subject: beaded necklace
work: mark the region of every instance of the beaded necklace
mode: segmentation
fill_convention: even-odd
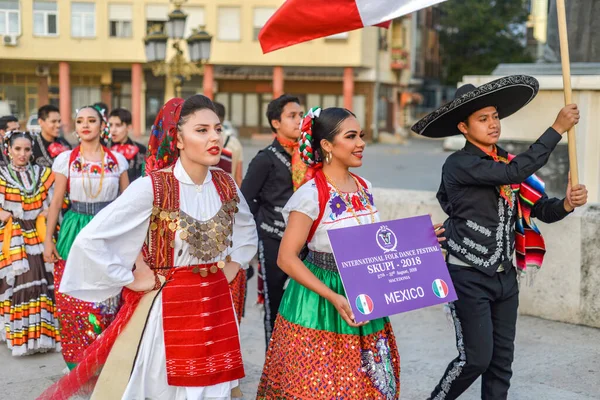
[[[84,192],[89,199],[93,199],[97,198],[100,194],[102,190],[103,182],[105,171],[105,153],[103,148],[101,146],[101,172],[99,186],[97,192],[93,195],[92,182],[90,175],[90,171],[91,167],[89,167],[86,174],[85,167],[86,162],[82,151],[80,154],[82,162],[82,181]],[[87,178],[89,190],[87,188],[86,190],[85,177],[87,173]]]
[[[328,175],[323,172],[324,175],[327,181],[334,189],[345,204],[347,208],[352,214],[357,221],[359,225],[363,225],[362,224],[356,213],[352,204],[345,199],[343,195],[343,192],[339,190],[335,184]],[[368,197],[365,192],[363,187],[353,175],[351,175],[356,184],[364,198],[369,202]],[[371,223],[375,223],[374,214],[370,204],[368,204],[366,208],[370,211]]]
[[[35,171],[33,170],[32,166],[28,164],[27,167],[19,167],[13,166],[12,161],[7,165],[9,173],[19,187],[26,195],[31,196],[36,190],[38,185],[38,181],[35,175]],[[14,169],[16,167],[18,172],[25,172],[29,177],[32,183],[32,187],[28,188],[26,186],[25,180],[19,178]]]

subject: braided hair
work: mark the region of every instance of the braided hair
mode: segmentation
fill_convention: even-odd
[[[325,157],[321,145],[321,140],[326,140],[332,143],[339,130],[340,126],[348,117],[356,117],[352,112],[344,108],[333,107],[325,109],[318,107],[313,107],[308,111],[301,124],[301,134],[299,142],[299,149],[303,162],[311,167],[316,167],[321,164]]]

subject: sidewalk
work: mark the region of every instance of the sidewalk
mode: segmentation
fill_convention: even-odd
[[[600,330],[547,321],[530,317],[519,317],[513,380],[509,400],[585,400],[600,399]],[[400,349],[402,370],[401,395],[402,400],[424,400],[440,378],[447,365],[457,354],[454,343],[454,332],[441,307],[434,307],[391,317]],[[18,358],[10,356],[5,344],[0,344],[0,400],[32,400],[61,376],[61,371],[65,366],[59,354],[41,354]],[[253,305],[256,299],[256,277],[250,281],[246,316],[241,325],[246,377],[241,384],[246,399],[254,399],[264,360],[264,335],[260,310]],[[479,400],[479,381],[460,399],[469,400]]]

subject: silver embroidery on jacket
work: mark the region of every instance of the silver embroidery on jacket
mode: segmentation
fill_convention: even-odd
[[[467,220],[466,223],[467,227],[471,228],[471,229],[484,235],[488,237],[491,237],[492,233],[489,229],[482,226],[471,220]]]
[[[512,228],[512,217],[514,208],[509,208],[508,215],[508,219],[505,212],[504,199],[499,196],[498,205],[498,216],[499,222],[496,228],[495,236],[496,242],[495,252],[487,259],[472,253],[470,250],[462,246],[451,239],[447,240],[448,245],[457,255],[461,255],[475,266],[479,266],[487,268],[496,265],[500,259],[504,250],[504,239],[505,233],[507,243],[506,248],[507,252],[511,247],[510,240],[510,231]],[[490,252],[487,248],[475,242],[468,238],[463,238],[464,244],[477,251],[485,255]],[[487,236],[487,234],[478,229],[473,228],[478,224],[473,222],[470,227]],[[479,227],[485,230],[489,231],[487,228]],[[514,203],[514,193],[513,195],[513,205]]]
[[[269,225],[264,222],[262,224],[261,222],[260,229],[261,229],[266,232],[270,233],[274,233],[278,236],[282,238],[283,236],[284,231],[277,228]]]
[[[468,238],[463,238],[463,243],[469,247],[478,251],[483,254],[488,254],[490,250],[486,247],[477,243],[472,240]]]

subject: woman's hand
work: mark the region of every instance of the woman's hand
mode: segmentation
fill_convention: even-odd
[[[52,239],[46,239],[44,242],[44,247],[43,258],[46,263],[55,263],[59,260],[61,259],[54,242]]]
[[[369,321],[358,323],[354,322],[354,315],[346,297],[336,293],[333,293],[327,300],[333,305],[344,320],[349,326],[354,327],[360,327],[366,325]]]
[[[133,270],[134,281],[125,287],[131,290],[138,292],[146,292],[150,291],[154,288],[156,281],[156,277],[154,273],[150,267],[143,261],[140,262],[139,257],[138,258],[134,272]]]
[[[445,230],[444,226],[443,228],[443,223],[437,223],[439,224],[435,224],[434,227],[435,232],[438,239],[438,243],[441,243],[445,241],[446,239],[446,237],[445,236],[441,236],[444,234]]]
[[[2,223],[6,223],[12,216],[13,215],[9,212],[4,210],[0,210],[0,220]]]
[[[225,268],[224,266],[223,271],[225,275],[228,282],[229,283],[230,283],[235,279],[237,275],[240,270],[241,266],[239,263],[231,261],[231,262],[226,263]]]

